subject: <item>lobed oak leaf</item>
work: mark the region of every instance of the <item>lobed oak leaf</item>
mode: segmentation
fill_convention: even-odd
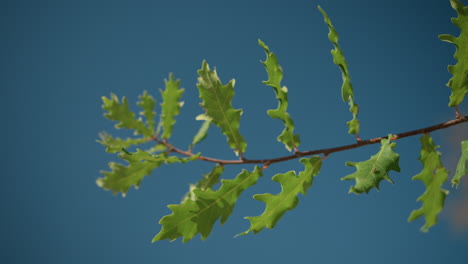
[[[419,180],[423,182],[427,190],[416,200],[423,203],[422,207],[412,211],[408,219],[408,223],[424,215],[425,217],[425,223],[421,229],[422,232],[427,232],[429,228],[437,223],[437,217],[444,206],[445,199],[448,194],[447,190],[440,188],[447,179],[448,175],[448,171],[443,166],[440,157],[441,155],[435,150],[439,147],[434,144],[433,140],[429,134],[426,134],[420,138],[421,146],[421,153],[419,159],[423,165],[423,170],[412,178],[414,180]]]
[[[167,207],[171,209],[172,214],[163,217],[159,222],[162,226],[160,232],[153,238],[153,242],[166,239],[173,240],[182,237],[184,243],[190,241],[195,235],[200,234],[202,239],[205,240],[211,232],[215,222],[219,219],[223,225],[232,213],[237,200],[244,190],[254,185],[262,174],[262,170],[257,166],[253,172],[249,172],[244,170],[232,180],[222,180],[222,185],[218,190],[194,188],[193,193],[196,200],[186,199],[179,205],[172,204]]]
[[[288,91],[286,87],[281,85],[281,81],[283,77],[283,71],[275,54],[271,52],[268,46],[260,40],[258,40],[259,45],[265,50],[267,57],[262,63],[265,67],[268,76],[268,80],[262,82],[266,85],[272,87],[275,92],[278,103],[278,107],[267,111],[268,115],[272,118],[281,120],[285,126],[282,132],[278,137],[277,140],[285,145],[286,149],[290,151],[300,145],[300,138],[298,134],[294,134],[294,122],[287,111],[288,105]]]
[[[468,6],[464,6],[459,0],[450,0],[453,9],[457,12],[458,16],[457,18],[452,18],[452,22],[460,29],[460,34],[458,38],[447,34],[439,35],[439,38],[443,41],[455,44],[456,49],[454,57],[457,61],[456,65],[449,65],[448,68],[449,72],[454,76],[448,81],[447,85],[452,91],[450,98],[449,105],[450,107],[458,106],[464,99],[467,92],[468,94]]]
[[[180,80],[174,80],[173,74],[170,74],[168,80],[165,80],[165,90],[161,92],[163,102],[161,104],[161,123],[163,130],[163,132],[160,138],[167,139],[172,135],[173,126],[175,123],[175,117],[180,113],[180,109],[184,102],[179,101],[184,93],[184,89],[179,88],[180,84]]]
[[[304,158],[299,161],[304,165],[304,171],[300,172],[297,177],[295,171],[291,171],[281,174],[277,174],[271,179],[281,184],[282,189],[281,192],[275,195],[269,193],[263,194],[258,194],[254,195],[254,199],[258,200],[265,203],[266,207],[264,211],[261,215],[253,217],[246,217],[246,219],[250,220],[250,229],[238,235],[244,235],[251,232],[258,233],[264,228],[270,229],[275,227],[276,224],[286,212],[295,208],[299,202],[298,195],[300,194],[305,195],[307,191],[312,185],[315,176],[319,173],[322,163],[321,157],[317,156],[314,156],[310,158]]]
[[[361,162],[346,162],[346,165],[355,167],[357,171],[340,179],[343,180],[354,180],[356,181],[355,185],[351,187],[349,191],[358,194],[364,192],[368,193],[373,188],[379,189],[379,184],[384,179],[392,183],[394,183],[388,174],[390,170],[401,172],[398,164],[399,160],[399,155],[392,150],[396,146],[396,142],[390,143],[389,139],[381,139],[381,146],[379,152],[371,157],[369,160]],[[387,138],[391,138],[390,134]]]
[[[236,153],[244,153],[247,145],[243,137],[239,131],[242,110],[233,108],[232,101],[234,94],[234,88],[235,80],[233,79],[225,85],[223,85],[217,74],[216,70],[211,71],[207,62],[203,60],[202,67],[198,72],[199,76],[197,85],[202,103],[200,104],[204,109],[206,113],[205,114],[211,121],[211,123],[221,128],[222,132],[227,138],[228,144]]]

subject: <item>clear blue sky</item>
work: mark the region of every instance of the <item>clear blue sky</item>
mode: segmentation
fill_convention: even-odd
[[[240,130],[248,142],[248,158],[265,158],[286,155],[286,150],[275,139],[282,129],[281,121],[268,119],[265,110],[277,107],[273,91],[260,82],[267,79],[263,66],[258,62],[266,57],[256,41],[260,38],[277,54],[285,74],[283,84],[289,88],[290,113],[302,138],[301,151],[353,143],[345,124],[350,115],[340,96],[341,74],[332,61],[326,26],[316,6],[320,4],[329,14],[340,36],[340,42],[349,64],[356,100],[360,107],[361,137],[365,139],[414,129],[439,123],[454,118],[453,110],[447,107],[450,90],[444,85],[450,77],[446,66],[453,63],[454,46],[437,39],[438,34],[459,34],[449,19],[456,15],[447,0],[342,1],[338,0],[305,1],[251,0],[223,1],[206,0],[140,1],[113,0],[47,1],[3,0],[0,4],[0,109],[6,119],[2,124],[2,190],[0,194],[0,262],[5,263],[203,263],[282,263],[286,262],[327,263],[465,263],[468,256],[468,233],[455,224],[454,213],[463,209],[460,205],[468,190],[468,181],[458,190],[445,185],[451,192],[438,225],[425,234],[418,231],[424,221],[406,222],[409,213],[422,205],[415,200],[424,192],[423,183],[410,180],[420,170],[418,137],[400,140],[395,150],[401,155],[401,173],[390,173],[396,184],[382,182],[380,193],[373,190],[367,195],[351,195],[347,193],[352,182],[339,180],[355,170],[343,164],[347,161],[363,161],[379,150],[377,145],[332,155],[327,159],[307,196],[301,197],[299,206],[282,218],[275,229],[263,231],[259,234],[232,238],[247,229],[250,223],[242,217],[259,215],[263,210],[263,204],[251,198],[254,193],[280,192],[279,185],[270,180],[275,173],[301,169],[297,161],[271,166],[255,188],[244,193],[231,217],[223,227],[217,224],[209,238],[203,242],[198,236],[188,243],[164,241],[152,244],[151,239],[160,230],[159,219],[171,212],[165,205],[179,202],[191,183],[210,170],[212,165],[200,162],[183,166],[165,166],[144,179],[139,190],[131,189],[125,199],[101,189],[94,183],[109,161],[116,160],[95,141],[102,130],[114,133],[113,124],[102,116],[101,97],[112,92],[136,102],[137,96],[146,90],[159,98],[159,90],[170,72],[183,81],[185,104],[177,121],[172,143],[186,146],[200,124],[193,118],[202,112],[196,88],[196,72],[204,58],[216,68],[222,80],[237,79],[234,107],[244,109]],[[436,144],[440,145],[444,164],[453,172],[459,153],[459,140],[468,138],[467,124],[432,134]],[[197,149],[206,155],[230,159],[234,157],[217,129],[212,127],[209,138]],[[233,178],[241,168],[232,166],[224,175]],[[466,101],[459,108],[466,116],[468,108]]]

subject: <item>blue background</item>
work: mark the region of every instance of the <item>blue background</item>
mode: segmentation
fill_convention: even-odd
[[[300,198],[299,206],[284,216],[274,229],[251,235],[232,238],[250,226],[242,217],[260,215],[264,205],[250,197],[256,193],[278,193],[281,187],[269,179],[276,173],[302,169],[297,161],[271,165],[255,188],[245,191],[228,223],[221,227],[218,222],[206,242],[197,237],[188,243],[162,241],[152,244],[151,239],[160,230],[159,219],[171,212],[165,205],[179,202],[191,183],[210,170],[211,164],[200,162],[162,167],[144,179],[139,190],[131,189],[125,198],[100,189],[95,182],[110,161],[117,160],[96,142],[100,130],[124,137],[126,132],[114,133],[113,123],[102,117],[101,96],[113,93],[127,97],[132,104],[145,89],[159,98],[159,90],[170,72],[183,81],[185,104],[176,124],[172,142],[184,149],[200,125],[193,117],[201,113],[196,86],[196,72],[204,58],[217,69],[223,82],[236,77],[235,108],[243,108],[241,131],[248,143],[247,158],[270,158],[289,154],[275,139],[282,129],[281,121],[270,119],[265,112],[277,105],[272,89],[260,83],[267,78],[260,61],[266,57],[256,41],[259,37],[277,54],[285,74],[283,82],[289,89],[289,111],[302,138],[301,151],[350,144],[355,139],[347,133],[346,121],[351,117],[340,96],[341,74],[332,61],[326,26],[316,7],[319,3],[329,14],[340,36],[340,42],[349,64],[356,100],[360,106],[361,138],[366,139],[428,126],[454,118],[453,109],[447,107],[450,90],[444,85],[450,77],[446,66],[453,63],[454,46],[438,40],[437,35],[447,33],[458,35],[459,31],[449,20],[456,14],[447,0],[341,1],[337,0],[305,1],[253,0],[219,1],[210,0],[136,1],[113,0],[45,1],[3,0],[0,4],[0,88],[2,121],[2,172],[0,250],[2,263],[239,263],[283,263],[287,261],[318,263],[465,263],[468,256],[467,214],[467,181],[457,190],[445,185],[451,192],[438,224],[426,234],[418,231],[424,220],[407,223],[408,213],[422,205],[415,200],[424,192],[423,183],[410,179],[421,170],[418,137],[396,141],[402,172],[389,174],[397,184],[382,182],[380,193],[373,190],[367,195],[347,195],[351,182],[339,179],[355,170],[344,165],[345,161],[363,161],[378,151],[377,145],[334,154],[327,159],[307,196]],[[460,139],[467,139],[467,124],[432,133],[442,153],[444,164],[453,172],[458,158]],[[208,156],[235,159],[217,128],[210,128],[208,139],[196,149]],[[224,177],[233,178],[241,168],[229,166]],[[468,109],[466,101],[459,108],[466,116]]]

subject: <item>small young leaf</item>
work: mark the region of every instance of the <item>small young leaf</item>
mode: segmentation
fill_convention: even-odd
[[[346,176],[340,180],[355,180],[356,184],[350,188],[349,193],[353,192],[357,194],[364,192],[368,193],[374,186],[379,191],[379,184],[384,179],[392,183],[394,183],[392,179],[387,175],[390,170],[401,172],[398,164],[399,160],[399,155],[392,150],[396,146],[396,142],[390,143],[390,139],[381,139],[381,147],[378,153],[372,156],[369,160],[361,162],[346,162],[346,165],[356,167],[357,172]],[[392,137],[390,134],[388,138]]]
[[[458,186],[460,182],[460,179],[468,173],[466,164],[468,161],[468,140],[464,140],[466,141],[462,141],[461,146],[462,151],[461,154],[459,161],[457,165],[455,176],[452,179],[452,185],[454,185]]]
[[[443,41],[455,44],[456,49],[454,57],[457,61],[457,65],[448,65],[448,70],[453,76],[446,85],[453,91],[450,97],[449,106],[451,107],[458,106],[463,101],[465,96],[468,91],[468,6],[464,6],[459,0],[450,0],[452,7],[458,14],[458,18],[452,18],[453,24],[460,28],[461,32],[458,38],[450,35],[440,35],[439,38]]]
[[[329,40],[333,43],[334,49],[330,51],[333,57],[333,62],[341,69],[343,82],[341,89],[343,102],[348,102],[350,107],[349,109],[353,116],[353,119],[347,122],[349,129],[348,134],[359,134],[359,121],[357,120],[358,110],[359,110],[358,106],[354,101],[354,97],[353,88],[350,77],[347,63],[345,59],[344,54],[338,43],[338,34],[333,26],[329,17],[323,9],[319,6],[317,7],[322,14],[325,22],[329,28],[329,32],[328,36]]]
[[[102,108],[108,112],[103,115],[110,120],[119,121],[115,126],[118,130],[119,128],[134,129],[136,135],[140,134],[146,136],[152,136],[152,131],[146,127],[141,118],[136,119],[135,115],[129,108],[128,101],[124,96],[122,99],[122,103],[120,103],[118,98],[115,94],[111,94],[110,98],[103,96],[102,99],[104,104],[103,104]]]
[[[299,202],[298,195],[300,194],[305,195],[307,191],[312,185],[314,177],[319,173],[322,162],[321,157],[317,156],[312,156],[314,157],[301,159],[300,162],[304,164],[305,169],[296,176],[296,174],[293,170],[283,174],[276,174],[272,179],[281,184],[282,190],[280,193],[275,195],[267,193],[254,195],[254,199],[264,202],[266,205],[266,209],[260,216],[252,217],[245,217],[249,219],[251,224],[250,229],[240,234],[243,235],[251,232],[258,233],[264,228],[273,228],[281,217],[288,211],[294,209]]]
[[[212,189],[215,184],[219,183],[220,176],[221,176],[224,171],[224,166],[217,164],[212,170],[209,174],[204,174],[202,179],[195,184],[191,184],[190,187],[189,192],[183,197],[182,202],[186,200],[186,199],[190,199],[195,202],[196,198],[196,197],[193,191],[197,189],[204,191],[208,189]]]
[[[243,137],[239,132],[240,120],[242,110],[233,108],[232,101],[234,94],[234,87],[235,81],[234,79],[225,85],[222,84],[217,74],[216,70],[211,71],[207,62],[203,60],[202,67],[198,72],[199,76],[197,85],[202,103],[200,104],[204,109],[207,117],[211,118],[211,123],[221,128],[222,132],[227,137],[228,145],[237,153],[244,153],[247,145]]]
[[[165,90],[161,92],[163,101],[161,105],[161,119],[163,131],[161,138],[166,139],[170,138],[175,121],[175,117],[180,113],[180,109],[183,104],[184,103],[179,101],[183,95],[184,89],[179,89],[180,84],[180,80],[174,80],[173,74],[169,74],[169,80],[165,80]]]
[[[214,224],[219,218],[222,225],[224,224],[233,211],[236,201],[244,190],[254,185],[262,174],[262,170],[257,166],[253,172],[249,172],[244,170],[232,180],[222,180],[222,185],[218,190],[214,191],[210,189],[203,190],[197,188],[193,190],[196,200],[187,199],[178,205],[168,205],[173,213],[162,218],[159,223],[163,226],[161,230],[153,239],[153,242],[166,239],[173,240],[182,237],[184,243],[190,241],[195,235],[200,234],[202,239],[205,240],[212,230]]]
[[[141,115],[145,116],[146,120],[146,123],[148,128],[152,133],[153,135],[155,128],[155,120],[156,114],[153,110],[156,102],[151,95],[148,94],[147,91],[144,91],[143,95],[139,96],[140,101],[136,104],[144,110],[140,112],[140,116]]]
[[[189,149],[193,149],[194,146],[202,141],[207,137],[207,133],[210,126],[211,122],[210,120],[205,120],[199,129],[197,133],[193,138],[191,145],[190,144]]]
[[[448,175],[448,171],[443,166],[440,159],[440,154],[435,150],[439,147],[434,144],[433,140],[429,134],[426,134],[420,138],[421,148],[420,160],[423,165],[423,170],[418,174],[413,177],[413,180],[420,180],[424,183],[426,190],[423,195],[416,200],[423,203],[421,209],[413,210],[408,219],[409,223],[410,222],[424,215],[425,217],[425,223],[420,231],[427,232],[429,228],[437,223],[437,216],[443,208],[445,199],[449,191],[440,188],[447,179]]]
[[[269,51],[269,47],[260,40],[258,40],[259,45],[265,50],[267,56],[266,60],[261,63],[265,66],[268,76],[268,80],[263,82],[264,84],[272,87],[276,94],[276,97],[278,101],[278,105],[277,109],[273,109],[266,111],[271,118],[279,119],[283,122],[285,127],[281,134],[277,138],[279,142],[282,142],[289,151],[296,148],[300,145],[300,139],[298,134],[294,134],[294,122],[287,111],[288,105],[288,89],[280,84],[283,77],[283,72],[281,67],[275,54]]]

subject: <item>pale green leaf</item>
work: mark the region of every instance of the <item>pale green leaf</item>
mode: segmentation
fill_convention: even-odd
[[[420,138],[421,146],[421,153],[419,159],[423,165],[423,170],[412,178],[414,180],[419,180],[423,182],[427,190],[417,200],[423,203],[422,207],[416,210],[413,210],[408,219],[409,222],[414,220],[424,215],[425,217],[425,223],[420,231],[427,232],[429,228],[437,223],[437,216],[443,208],[448,191],[441,188],[443,184],[447,179],[448,175],[448,171],[443,166],[440,159],[440,154],[435,150],[439,147],[435,145],[429,134],[426,134]]]
[[[449,65],[448,68],[449,72],[454,76],[448,81],[447,85],[452,91],[450,98],[449,105],[450,107],[458,106],[463,101],[465,96],[468,91],[468,6],[464,6],[459,0],[450,0],[452,7],[458,14],[458,18],[452,18],[452,22],[461,30],[460,34],[458,38],[450,35],[440,35],[439,38],[443,41],[455,44],[456,49],[454,57],[457,61],[456,65]]]
[[[325,22],[329,28],[329,32],[328,36],[329,40],[333,43],[334,49],[330,51],[333,57],[333,61],[340,69],[342,73],[342,77],[343,81],[341,89],[342,94],[342,98],[344,102],[348,102],[350,107],[349,109],[353,116],[353,119],[348,122],[347,123],[349,129],[348,134],[359,134],[359,122],[357,118],[359,108],[358,107],[354,100],[353,86],[352,85],[347,63],[343,52],[338,43],[338,34],[331,22],[330,18],[322,8],[318,6],[319,11],[322,13]]]
[[[209,174],[204,174],[201,180],[200,180],[195,184],[191,184],[190,187],[189,191],[184,197],[181,201],[185,201],[186,199],[190,199],[194,201],[196,200],[196,197],[193,191],[197,189],[204,191],[208,189],[213,189],[213,186],[219,183],[220,176],[221,176],[224,171],[224,166],[217,164],[212,170]]]
[[[294,171],[292,171],[282,174],[277,174],[271,179],[281,184],[282,189],[280,193],[275,195],[267,193],[254,195],[254,199],[264,202],[266,205],[266,209],[260,216],[252,217],[245,217],[249,219],[251,224],[249,229],[239,235],[243,235],[251,232],[258,233],[264,228],[273,228],[281,217],[288,211],[294,209],[299,203],[298,195],[300,194],[305,195],[307,191],[312,185],[314,177],[319,173],[322,163],[321,157],[317,156],[314,156],[310,158],[304,158],[299,161],[304,164],[304,171],[300,172],[298,177]]]
[[[216,70],[211,71],[207,62],[203,60],[202,67],[198,72],[199,76],[197,85],[202,103],[200,104],[204,109],[208,117],[211,118],[211,123],[221,128],[223,134],[227,137],[228,145],[237,153],[244,153],[247,145],[243,137],[239,132],[240,120],[242,110],[233,108],[232,101],[234,94],[234,88],[235,80],[233,79],[225,85],[222,84],[217,74]]]
[[[460,179],[468,173],[466,164],[468,161],[468,140],[462,141],[461,148],[462,149],[460,158],[458,162],[455,174],[453,178],[452,179],[452,184],[458,186],[460,182]]]
[[[154,111],[155,104],[156,102],[153,97],[149,95],[147,91],[144,91],[143,95],[139,96],[140,101],[136,104],[144,110],[140,112],[140,115],[144,116],[146,119],[146,124],[148,128],[151,132],[153,135],[155,128],[155,120],[156,114]]]
[[[151,173],[153,169],[159,167],[163,164],[180,163],[186,163],[197,159],[201,154],[195,154],[192,156],[183,158],[176,156],[170,156],[165,152],[157,154],[151,154],[151,152],[156,152],[161,148],[157,146],[148,151],[144,151],[140,149],[133,153],[130,152],[123,148],[121,150],[119,157],[128,162],[128,166],[113,162],[109,163],[110,171],[101,171],[105,176],[105,177],[97,179],[97,185],[107,190],[111,190],[114,194],[121,192],[124,197],[132,185],[138,188],[142,179]]]
[[[232,213],[237,200],[243,191],[256,183],[258,179],[262,174],[262,170],[257,166],[253,172],[249,172],[244,170],[232,180],[222,180],[222,186],[216,191],[209,189],[203,190],[198,188],[193,190],[196,200],[187,199],[179,205],[172,204],[168,206],[173,213],[162,218],[159,223],[163,226],[161,230],[153,239],[153,242],[166,239],[173,240],[182,237],[184,243],[190,240],[199,233],[203,240],[207,238],[218,218],[223,225]]]
[[[259,45],[266,51],[266,60],[262,62],[268,74],[268,80],[262,82],[266,85],[272,87],[275,92],[278,103],[278,108],[266,111],[271,118],[279,119],[283,122],[285,127],[281,134],[277,138],[279,142],[282,142],[289,151],[297,148],[300,144],[300,139],[298,134],[294,134],[294,122],[287,111],[288,105],[288,91],[286,87],[281,85],[281,81],[283,77],[283,72],[281,67],[275,54],[271,52],[268,46],[260,40],[258,40]]]
[[[392,150],[396,146],[396,142],[390,143],[390,139],[381,139],[381,146],[379,152],[375,155],[371,156],[369,160],[361,162],[346,162],[346,165],[355,167],[357,171],[340,179],[343,180],[354,180],[356,181],[355,185],[350,188],[349,193],[353,192],[357,194],[364,192],[368,193],[374,186],[379,191],[379,185],[382,180],[386,180],[393,183],[393,180],[389,177],[388,172],[392,170],[399,172],[400,170],[398,163],[399,161],[399,155]],[[388,138],[392,137],[390,134]]]
[[[207,136],[207,133],[210,126],[211,122],[210,120],[205,120],[199,129],[197,133],[193,138],[191,145],[190,144],[189,149],[191,149],[197,144],[204,140]]]
[[[101,187],[106,190],[111,190],[113,194],[121,192],[122,196],[126,195],[131,186],[135,186],[135,188],[138,188],[143,178],[148,175],[151,174],[152,170],[160,166],[164,161],[164,159],[160,159],[159,161],[153,161],[145,160],[141,161],[136,159],[127,159],[128,163],[128,166],[123,165],[118,163],[110,162],[109,165],[111,171],[101,171],[105,176],[105,177],[97,179],[96,183]],[[126,155],[125,153],[120,155]]]
[[[170,138],[172,134],[173,126],[175,123],[175,117],[180,113],[180,109],[183,104],[184,103],[179,101],[183,95],[184,89],[179,88],[180,84],[180,80],[174,80],[173,74],[169,74],[169,80],[165,80],[165,90],[161,92],[163,101],[161,105],[161,119],[163,131],[161,138],[166,139]]]
[[[104,104],[103,104],[102,108],[108,112],[103,115],[107,118],[119,122],[115,126],[117,129],[122,128],[130,129],[134,129],[136,135],[140,134],[146,136],[152,136],[152,131],[146,127],[141,118],[137,119],[135,115],[129,108],[128,101],[124,96],[122,99],[122,103],[120,103],[118,98],[115,94],[111,94],[110,98],[103,96],[102,99]]]
[[[141,144],[147,142],[147,138],[125,138],[127,139],[115,138],[113,137],[109,134],[105,132],[101,132],[103,133],[99,133],[101,140],[96,141],[105,146],[106,146],[106,152],[113,153],[120,152],[124,148],[128,148],[131,146]]]
[[[200,155],[200,153],[198,153],[188,157],[168,156],[169,155],[165,152],[158,154],[151,154],[150,152],[141,150],[142,149],[137,149],[137,151],[133,153],[131,153],[127,151],[125,151],[127,155],[120,155],[125,159],[131,161],[142,161],[161,162],[161,161],[165,163],[166,164],[179,163],[186,163],[192,161],[197,160]]]

